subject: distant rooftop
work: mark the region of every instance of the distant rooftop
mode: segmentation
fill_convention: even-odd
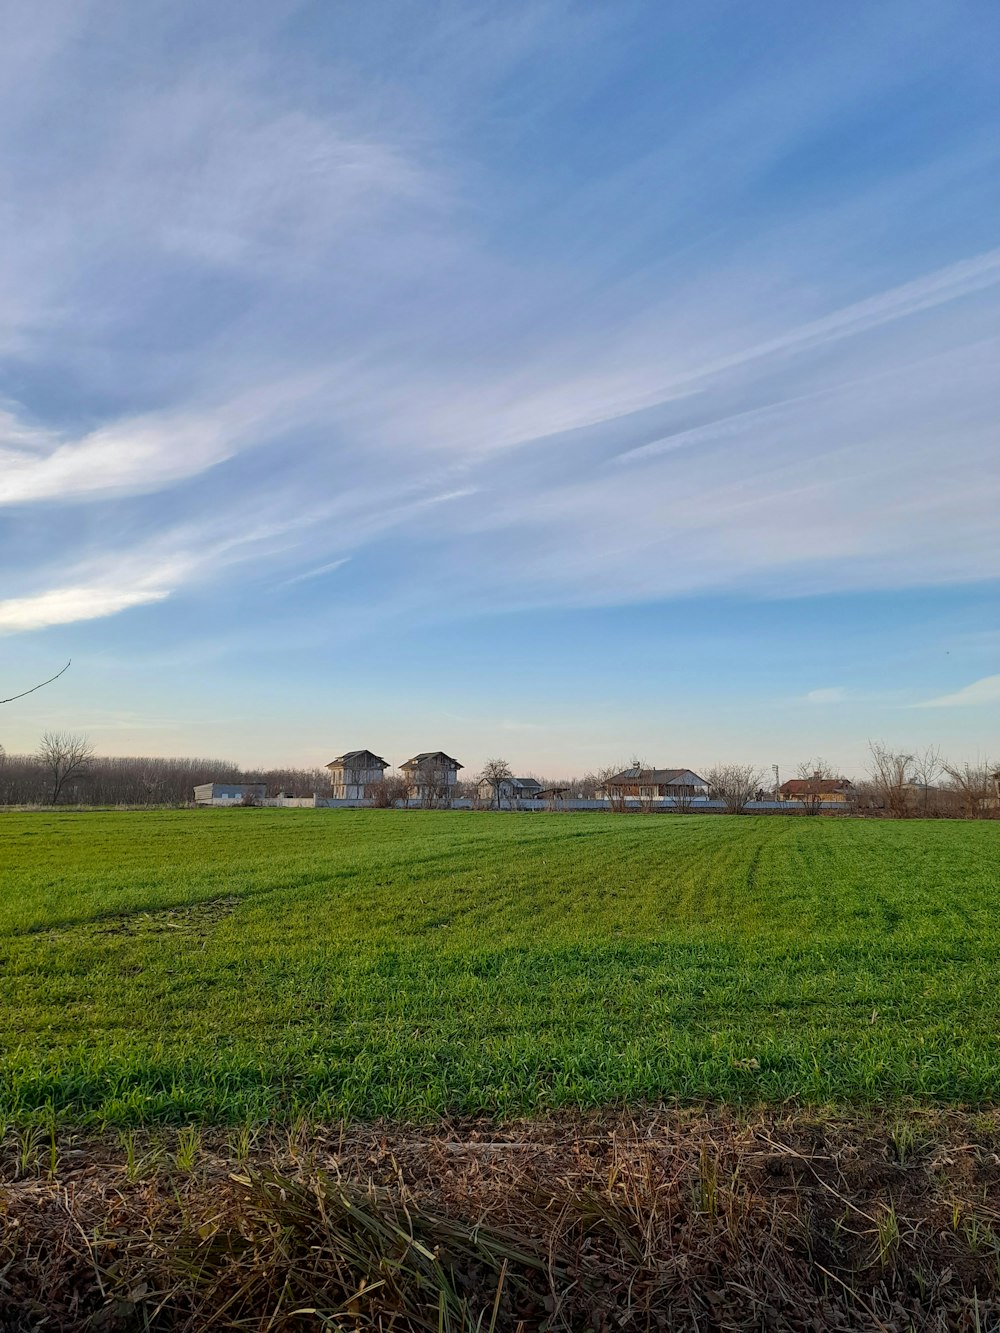
[[[401,768],[405,770],[418,767],[426,763],[433,763],[453,766],[457,769],[463,768],[462,764],[444,752],[421,752],[402,764]]]
[[[327,764],[326,768],[341,767],[373,767],[380,766],[384,768],[389,766],[387,761],[369,750],[357,750],[348,752],[334,759]]]

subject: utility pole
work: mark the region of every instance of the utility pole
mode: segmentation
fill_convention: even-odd
[[[774,798],[777,802],[779,798],[779,788],[780,784],[779,777],[779,769],[777,764],[772,765],[774,780]]]

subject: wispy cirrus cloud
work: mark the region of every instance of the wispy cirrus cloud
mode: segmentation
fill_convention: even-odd
[[[466,7],[461,16],[247,1],[237,26],[189,0],[142,18],[121,0],[59,8],[56,21],[18,13],[0,51],[0,562],[0,629],[9,634],[75,623],[125,643],[131,623],[171,640],[211,628],[220,643],[258,641],[273,623],[346,638],[507,613],[564,612],[678,599],[837,596],[983,583],[1000,567],[995,421],[1000,418],[997,124],[988,47],[939,0],[920,9],[892,0],[848,27],[814,9],[759,13],[623,5],[568,15],[562,0]],[[798,698],[829,654],[783,681],[783,696]],[[830,685],[810,692],[811,704],[859,704]],[[581,679],[601,660],[605,644],[581,646]],[[505,652],[535,647],[503,632]],[[518,718],[513,700],[491,715]]]
[[[952,693],[933,698],[914,705],[918,708],[967,708],[1000,705],[1000,673],[982,678]]]
[[[342,557],[316,567],[308,569],[278,582],[278,587],[291,586],[315,579],[336,571],[349,563],[351,557]]]
[[[0,634],[23,632],[115,615],[125,610],[163,600],[170,595],[171,589],[115,586],[110,584],[106,586],[70,586],[54,588],[32,596],[0,600]]]
[[[317,384],[298,377],[248,390],[224,404],[183,411],[161,411],[120,419],[72,439],[28,423],[9,410],[0,417],[0,505],[89,500],[115,494],[133,495],[159,491],[183,479],[201,474],[276,431],[323,409],[317,401]]]

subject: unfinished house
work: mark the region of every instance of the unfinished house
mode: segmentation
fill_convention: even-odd
[[[375,786],[383,781],[388,761],[369,750],[359,750],[345,753],[325,765],[331,776],[331,798],[338,800],[366,800],[372,798]]]
[[[420,752],[400,766],[408,784],[408,797],[425,803],[446,803],[452,799],[458,778],[458,772],[463,766],[455,759],[443,752]]]

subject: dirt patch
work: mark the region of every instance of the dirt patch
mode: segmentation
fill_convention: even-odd
[[[242,900],[237,896],[228,896],[188,905],[150,911],[139,911],[100,918],[84,926],[88,934],[96,936],[121,935],[133,936],[178,933],[200,935],[233,912]],[[62,930],[51,933],[65,934],[70,932]],[[76,927],[77,934],[81,927]]]
[[[423,1129],[382,1125],[258,1132],[186,1130],[98,1139],[23,1133],[5,1142],[0,1176],[0,1329],[6,1330],[376,1329],[389,1331],[684,1330],[983,1330],[1000,1328],[1000,1115],[926,1112],[880,1118],[652,1110],[557,1117],[502,1126],[470,1121]]]

